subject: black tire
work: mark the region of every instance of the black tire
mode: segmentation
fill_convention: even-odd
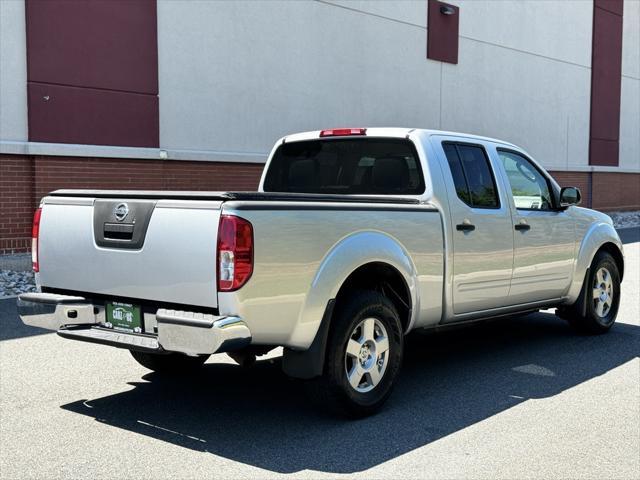
[[[584,334],[599,334],[606,333],[613,326],[618,312],[620,300],[620,276],[617,264],[614,259],[609,253],[602,251],[597,253],[591,265],[580,295],[576,303],[569,308],[561,312],[561,316],[567,319],[572,327],[577,331]],[[610,306],[599,312],[599,306],[602,302],[594,297],[594,291],[600,288],[603,283],[598,280],[598,274],[603,269],[610,275],[609,284],[611,285]]]
[[[133,357],[139,364],[148,369],[161,374],[174,375],[187,375],[199,370],[209,357],[208,355],[192,357],[177,353],[160,354],[135,351],[131,350],[130,352]]]
[[[323,375],[311,382],[310,387],[316,401],[331,412],[345,415],[354,418],[366,417],[378,411],[390,395],[401,367],[403,355],[403,333],[399,316],[392,302],[380,293],[372,291],[357,291],[337,306],[329,333]],[[383,331],[380,326],[384,327],[388,341],[388,351],[383,355],[372,353],[373,364],[369,363],[369,372],[374,368],[383,373],[377,384],[373,385],[370,373],[363,373],[361,386],[355,388],[350,385],[347,372],[348,365],[357,366],[354,362],[359,361],[358,357],[348,356],[346,352],[347,345],[356,328],[364,328],[364,320],[371,318],[376,320],[374,337]],[[372,388],[365,392],[357,391],[356,388]],[[376,341],[386,337],[381,334]],[[366,352],[374,352],[367,347]]]

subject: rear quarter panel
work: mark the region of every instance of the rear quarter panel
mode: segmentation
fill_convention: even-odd
[[[442,314],[443,258],[441,218],[438,212],[421,205],[405,206],[389,209],[360,205],[271,205],[263,203],[257,206],[239,202],[224,203],[223,214],[236,214],[250,221],[254,229],[255,254],[253,275],[247,284],[237,292],[219,293],[220,314],[238,314],[248,323],[255,344],[275,344],[304,349],[310,345],[318,328],[328,301],[333,298],[348,275],[363,264],[379,261],[389,263],[402,273],[414,299],[413,328],[439,322]]]

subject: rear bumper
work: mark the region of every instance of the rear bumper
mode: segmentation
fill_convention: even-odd
[[[128,333],[105,328],[104,307],[95,305],[83,297],[43,293],[31,293],[19,296],[17,303],[18,313],[22,321],[27,325],[53,330],[65,338],[109,345],[121,348],[151,352],[176,352],[192,355],[199,355],[236,350],[251,344],[251,334],[246,324],[241,318],[233,316],[218,316],[193,312],[158,309],[155,315],[157,326],[157,335]]]

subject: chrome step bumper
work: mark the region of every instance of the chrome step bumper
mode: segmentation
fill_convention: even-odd
[[[239,317],[224,317],[192,312],[159,309],[156,314],[156,319],[158,326],[158,342],[166,350],[194,354],[225,352],[239,349],[250,344],[251,340],[251,334],[245,322]]]
[[[104,306],[95,305],[83,297],[43,293],[20,294],[17,303],[18,313],[22,321],[27,325],[53,330],[65,338],[114,346],[122,348],[152,352],[176,352],[192,355],[199,355],[236,350],[250,344],[251,340],[250,330],[241,318],[233,316],[219,316],[194,312],[158,309],[156,313],[157,335],[127,333],[104,328]]]
[[[19,296],[17,302],[17,310],[22,321],[27,325],[52,330],[56,330],[67,325],[90,325],[98,323],[93,305],[88,302],[83,297],[44,293],[28,293]]]

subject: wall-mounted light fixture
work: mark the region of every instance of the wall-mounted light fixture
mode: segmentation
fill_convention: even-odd
[[[448,5],[441,5],[440,8],[440,13],[444,15],[454,15],[455,13],[455,9],[452,7]]]

